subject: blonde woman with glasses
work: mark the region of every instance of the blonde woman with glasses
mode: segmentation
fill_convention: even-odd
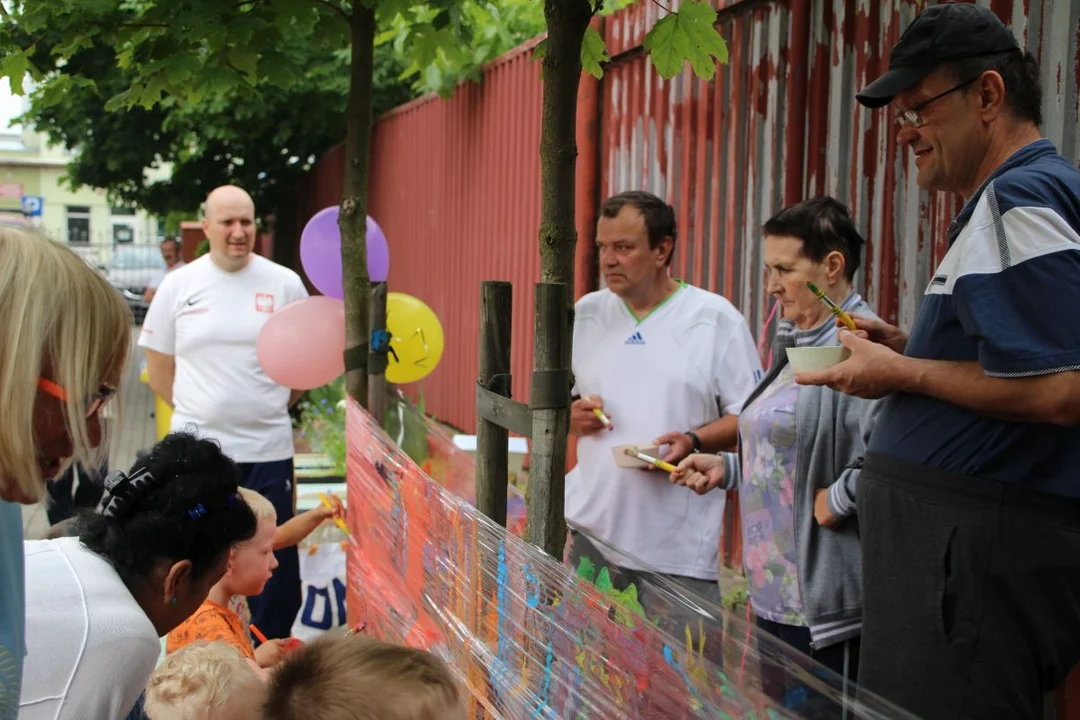
[[[43,498],[46,482],[57,475],[71,457],[90,467],[97,467],[100,448],[108,446],[98,413],[115,393],[129,349],[131,316],[120,294],[73,251],[28,229],[0,225],[0,458],[0,720],[13,720],[17,717],[24,650],[24,599],[22,518],[19,504],[32,504]]]

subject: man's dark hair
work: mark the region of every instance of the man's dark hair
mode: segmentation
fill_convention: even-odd
[[[240,475],[236,465],[212,440],[200,439],[188,433],[177,432],[166,436],[136,462],[126,476],[109,475],[106,479],[106,499],[100,512],[84,512],[76,518],[75,533],[86,547],[110,563],[130,589],[148,580],[159,562],[191,560],[193,577],[199,578],[216,567],[232,546],[253,537],[257,527],[255,515],[238,494]]]
[[[1039,63],[1030,52],[1012,51],[950,62],[945,67],[955,82],[959,83],[974,80],[987,71],[996,71],[1002,78],[1005,89],[1005,102],[1013,116],[1018,120],[1031,122],[1038,126],[1042,126],[1042,90],[1039,78]],[[970,85],[964,92],[971,91]]]
[[[830,252],[839,251],[845,257],[845,277],[851,282],[860,264],[862,249],[865,241],[853,223],[848,208],[833,198],[827,196],[804,201],[783,209],[764,224],[763,231],[765,235],[797,237],[803,241],[802,254],[816,263],[822,263]]]
[[[617,217],[624,207],[629,206],[633,207],[642,213],[648,234],[650,248],[656,249],[665,238],[671,238],[673,247],[666,264],[670,265],[674,252],[674,245],[677,239],[677,231],[674,209],[660,198],[650,193],[642,191],[628,191],[612,196],[603,202],[600,212],[601,216],[609,219]]]

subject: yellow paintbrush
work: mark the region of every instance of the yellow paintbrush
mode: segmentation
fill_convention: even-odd
[[[625,448],[624,453],[629,456],[646,463],[656,468],[669,473],[676,471],[676,467],[670,463],[654,458],[639,451],[633,448]]]
[[[351,536],[351,533],[347,525],[344,520],[336,515],[333,518],[337,525],[346,535]],[[334,507],[325,494],[321,492],[318,493],[320,499],[325,506],[333,511]]]
[[[807,281],[807,287],[828,307],[830,312],[852,331],[857,330],[857,327],[850,315],[825,294],[816,284],[811,281]]]
[[[593,413],[609,431],[613,430],[613,426],[608,416],[599,408],[592,408]],[[593,399],[589,396],[584,396],[584,400],[590,401]]]

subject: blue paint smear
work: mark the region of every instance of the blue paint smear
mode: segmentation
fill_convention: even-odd
[[[500,542],[498,554],[497,583],[497,631],[498,635],[497,650],[498,658],[504,663],[508,661],[507,657],[509,645],[506,635],[506,627],[508,612],[508,595],[507,591],[508,575],[508,568],[506,558],[505,542]]]
[[[665,644],[663,654],[666,662],[673,667],[683,680],[694,699],[698,701],[702,707],[710,707],[699,694],[687,672],[683,668],[675,659],[671,647]]]
[[[539,718],[543,712],[545,718],[554,717],[554,712],[549,705],[549,692],[551,680],[554,653],[552,644],[549,642],[547,648],[544,677],[541,689],[540,703],[534,710],[531,716],[533,718]]]
[[[531,570],[530,566],[527,562],[523,569],[526,582],[526,599],[527,605],[531,608],[536,608],[539,604],[539,590],[540,584],[538,579]]]
[[[497,697],[507,692],[511,686],[507,677],[511,671],[507,663],[507,656],[509,652],[509,643],[506,637],[506,627],[508,610],[507,605],[507,596],[508,568],[506,560],[505,542],[501,542],[498,551],[497,584],[497,657],[493,659],[489,673],[489,679]]]

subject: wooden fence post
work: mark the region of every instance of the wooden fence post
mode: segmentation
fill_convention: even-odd
[[[486,281],[482,283],[481,295],[478,384],[490,391],[509,398],[511,393],[510,375],[512,306],[512,285],[504,281]],[[508,449],[508,430],[497,423],[478,416],[476,468],[476,499],[478,510],[505,528],[507,521]]]
[[[565,469],[569,422],[570,372],[567,359],[569,355],[565,333],[568,321],[569,287],[561,283],[538,283],[536,287],[534,336],[534,369],[531,385],[532,435],[531,462],[528,488],[526,539],[561,561],[566,537],[564,506]]]
[[[373,347],[369,344],[368,366],[369,370],[368,397],[368,409],[380,427],[383,427],[387,396],[387,385],[385,372],[387,364],[387,357],[385,353],[380,355],[373,352]],[[370,326],[373,336],[378,331],[386,330],[387,288],[385,281],[371,284],[372,294],[370,309]]]

